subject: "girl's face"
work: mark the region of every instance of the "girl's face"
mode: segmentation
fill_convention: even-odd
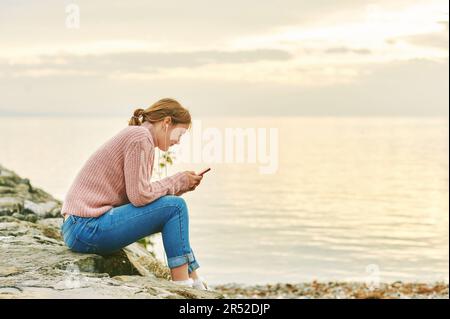
[[[162,141],[158,147],[163,151],[167,151],[170,147],[176,144],[179,144],[181,136],[188,130],[189,126],[188,124],[180,124],[172,125],[170,123],[166,131],[165,126]]]

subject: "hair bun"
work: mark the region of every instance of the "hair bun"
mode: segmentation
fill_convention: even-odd
[[[141,109],[137,109],[134,111],[133,118],[139,119],[142,115],[143,117],[144,111],[145,113],[144,109],[140,108]]]

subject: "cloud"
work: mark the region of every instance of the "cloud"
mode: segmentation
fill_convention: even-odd
[[[395,37],[390,38],[385,41],[390,44],[395,44],[399,42],[404,42],[420,47],[424,47],[435,48],[444,50],[448,51],[449,45],[449,20],[443,21],[436,21],[436,25],[440,25],[444,28],[440,31],[414,34],[405,36]]]
[[[126,105],[141,105],[164,96],[177,96],[196,105],[200,113],[240,113],[270,115],[286,114],[373,114],[379,107],[382,114],[427,112],[429,105],[440,105],[448,100],[448,88],[442,86],[448,73],[438,69],[448,65],[448,6],[448,2],[431,0],[366,1],[353,0],[331,1],[288,0],[275,3],[255,0],[212,3],[206,0],[194,0],[187,3],[169,0],[162,2],[131,0],[127,2],[77,0],[81,10],[81,29],[69,30],[64,23],[66,2],[47,0],[36,2],[6,0],[0,3],[0,27],[7,31],[1,34],[0,49],[0,109],[45,112],[82,112],[120,113]],[[426,66],[412,59],[422,59],[442,62]],[[404,67],[396,67],[400,61]]]
[[[5,109],[24,114],[34,113],[47,114],[57,113],[64,114],[85,114],[118,115],[127,118],[135,108],[148,105],[165,96],[171,96],[178,99],[192,110],[194,116],[287,116],[294,115],[315,116],[376,116],[448,116],[449,93],[448,88],[448,61],[436,62],[421,60],[415,60],[385,64],[360,66],[366,72],[360,76],[357,82],[340,84],[319,88],[271,83],[252,83],[240,81],[226,81],[218,79],[152,79],[144,81],[108,79],[97,77],[58,76],[41,78],[37,81],[31,78],[0,78],[0,85],[2,92],[0,103],[0,114],[4,114]]]
[[[416,46],[423,47],[435,48],[444,50],[448,51],[449,41],[448,25],[448,21],[437,21],[440,25],[444,26],[444,30],[437,32],[432,32],[421,34],[415,34],[407,36],[397,37],[388,39],[387,42],[390,44],[395,44],[398,42],[405,42]]]
[[[40,56],[28,62],[9,63],[3,62],[0,67],[11,72],[18,72],[25,75],[27,72],[48,71],[53,71],[53,73],[76,72],[85,72],[104,73],[119,72],[135,73],[158,72],[159,69],[176,68],[193,68],[210,64],[236,64],[251,63],[261,61],[285,61],[292,58],[291,54],[283,50],[260,49],[256,50],[234,51],[209,51],[187,52],[134,52],[114,53],[95,55],[74,55]]]
[[[388,43],[393,44],[400,42],[406,42],[416,46],[436,48],[444,50],[448,50],[449,46],[449,39],[448,34],[440,33],[429,33],[427,34],[413,35],[409,36],[393,38],[388,40]]]
[[[371,50],[363,48],[356,49],[352,48],[344,47],[333,47],[335,48],[330,48],[325,50],[324,52],[327,54],[347,54],[349,53],[353,54],[357,54],[364,55],[371,54]]]
[[[79,0],[75,1],[47,0],[34,1],[24,0],[1,0],[0,5],[0,27],[9,32],[2,32],[0,46],[3,51],[19,45],[26,52],[27,47],[52,46],[62,48],[70,46],[77,42],[102,40],[109,41],[120,38],[124,39],[145,40],[149,42],[167,44],[178,49],[214,48],[233,38],[244,34],[265,33],[278,26],[297,24],[313,23],[329,14],[345,8],[342,12],[347,12],[348,8],[363,10],[369,0],[323,0],[319,1],[301,0],[283,0],[278,2],[254,0],[241,1],[237,0],[211,2],[207,0],[177,1],[175,0],[155,1],[130,0],[125,2],[106,0]],[[79,4],[81,28],[77,30],[70,30],[65,27],[65,6],[72,3]]]

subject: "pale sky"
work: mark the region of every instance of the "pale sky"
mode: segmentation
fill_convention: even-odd
[[[448,1],[381,0],[375,1],[352,0],[288,1],[199,1],[149,1],[139,0],[119,1],[103,0],[51,1],[1,0],[0,5],[0,115],[19,114],[76,114],[129,115],[137,107],[146,107],[162,97],[175,97],[196,116],[224,115],[282,116],[293,115],[358,116],[362,115],[391,116],[447,116],[449,99],[449,32]]]

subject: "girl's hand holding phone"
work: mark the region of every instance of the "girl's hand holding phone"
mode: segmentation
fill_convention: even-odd
[[[210,168],[208,168],[198,173],[198,174],[193,171],[187,171],[183,172],[187,175],[189,181],[188,182],[187,189],[185,190],[183,190],[176,194],[177,196],[181,196],[182,194],[186,192],[195,190],[195,189],[200,183],[202,179],[204,174],[210,170]]]
[[[188,179],[188,190],[194,190],[200,183],[203,177],[204,176],[198,175],[192,171],[186,171],[185,174],[187,175]]]

